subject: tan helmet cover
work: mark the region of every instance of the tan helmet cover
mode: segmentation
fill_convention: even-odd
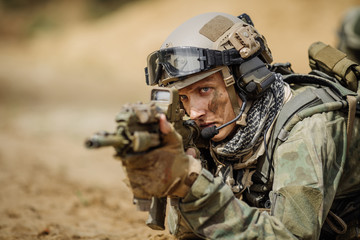
[[[260,43],[257,39],[261,39],[264,45],[261,55],[267,63],[272,63],[272,57],[271,52],[267,45],[266,40],[255,28],[236,17],[225,13],[212,12],[199,15],[192,18],[181,25],[171,33],[162,45],[160,49],[163,49],[173,47],[181,47],[188,46],[222,51],[223,50],[234,48],[238,50],[241,57],[245,59],[251,57],[253,54],[258,52],[261,47]],[[165,72],[159,85],[166,86],[169,84],[178,88],[182,88],[203,79],[219,70],[219,68],[213,69],[191,75],[187,78],[178,79],[169,77]]]

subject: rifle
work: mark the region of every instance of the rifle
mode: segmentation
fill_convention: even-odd
[[[183,144],[185,150],[190,147],[195,147],[195,143],[199,138],[200,134],[200,130],[194,121],[186,118],[184,109],[181,109],[178,92],[175,88],[166,88],[158,87],[151,90],[150,102],[145,104],[141,103],[125,104],[115,118],[117,126],[115,131],[110,133],[105,131],[98,132],[85,141],[85,146],[91,149],[112,146],[116,152],[115,157],[124,157],[128,154],[143,152],[148,151],[161,145],[161,141],[159,123],[159,114],[164,113],[168,121],[172,123],[176,131],[182,136]],[[149,217],[146,224],[153,229],[160,230],[165,230],[164,224],[166,205],[166,198],[157,198],[153,197],[151,200],[134,198],[134,203],[140,211],[149,211]]]

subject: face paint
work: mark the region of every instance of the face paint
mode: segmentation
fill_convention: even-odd
[[[208,107],[211,112],[216,113],[218,111],[219,103],[218,91],[216,90],[215,89],[213,96],[213,97],[210,102],[209,105],[209,107]]]

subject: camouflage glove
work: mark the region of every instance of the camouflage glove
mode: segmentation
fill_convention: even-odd
[[[123,166],[124,166],[135,198],[148,199],[152,196],[159,197],[169,196],[184,197],[197,177],[201,169],[200,161],[184,153],[181,136],[176,132],[171,124],[167,122],[165,116],[160,116],[160,129],[162,133],[162,146],[144,154],[139,154],[128,156],[122,159]]]

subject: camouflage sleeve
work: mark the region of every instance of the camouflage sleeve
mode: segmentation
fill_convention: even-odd
[[[344,160],[345,145],[339,143],[346,142],[343,132],[345,127],[344,118],[328,113],[305,119],[294,127],[287,141],[282,144],[276,151],[274,161],[274,183],[273,190],[270,194],[272,205],[270,214],[248,206],[246,203],[235,198],[230,188],[218,178],[214,178],[210,173],[204,170],[191,188],[190,192],[179,204],[181,214],[188,224],[198,235],[211,239],[318,239],[321,227],[329,210],[337,189]]]
[[[340,179],[342,175],[346,158],[346,147],[347,143],[346,126],[345,118],[340,113],[328,112],[329,113],[316,114],[309,118],[304,119],[293,128],[287,141],[280,145],[277,149],[274,161],[274,168],[275,174],[274,178],[273,191],[271,195],[273,215],[282,221],[287,228],[294,234],[303,239],[318,239],[320,234],[321,228],[325,220],[339,187]]]
[[[235,198],[231,190],[228,185],[224,184],[220,178],[215,178],[206,170],[202,170],[200,175],[192,187],[190,192],[183,200],[179,206],[182,216],[195,233],[202,237],[209,239],[265,239],[295,239],[279,220],[271,216],[266,212],[260,212],[258,209],[249,207],[246,203]]]

